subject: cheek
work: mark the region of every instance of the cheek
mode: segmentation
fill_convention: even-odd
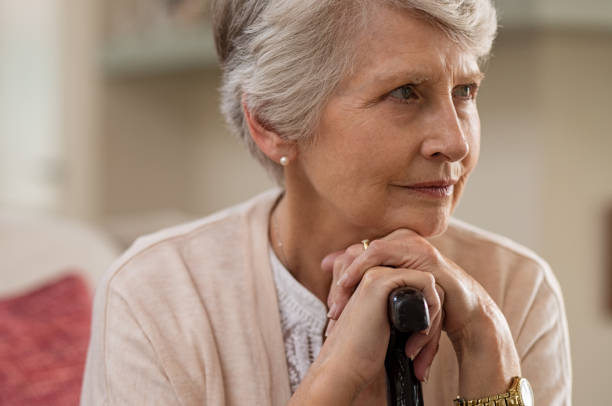
[[[346,200],[350,200],[361,194],[361,190],[365,189],[366,184],[365,179],[370,170],[368,166],[370,162],[360,146],[363,146],[358,135],[345,127],[344,131],[337,129],[321,133],[316,143],[306,148],[301,152],[301,156],[298,160],[302,167],[302,181],[309,183],[319,197],[335,202],[334,205],[344,205]]]
[[[321,176],[333,176],[338,179],[338,183],[346,183],[346,187],[363,188],[383,181],[393,166],[393,160],[392,151],[397,150],[397,137],[392,126],[384,120],[380,120],[380,116],[371,112],[358,112],[361,114],[352,114],[345,112],[336,112],[336,114],[329,113],[319,128],[318,141],[308,153],[312,162],[310,166],[316,161]]]
[[[464,136],[469,146],[469,154],[462,162],[464,172],[467,176],[475,166],[478,160],[480,152],[480,121],[478,111],[475,103],[473,103],[468,106],[465,106],[457,110]]]
[[[480,155],[480,123],[477,112],[465,123],[464,130],[470,150],[469,155],[462,161],[463,171],[463,175],[460,179],[455,188],[451,210],[454,210],[464,190],[466,184],[471,173],[476,166]]]
[[[468,162],[465,169],[467,174],[473,170],[477,163],[479,158],[480,152],[480,137],[481,133],[480,126],[480,122],[477,110],[476,109],[474,113],[468,122],[469,127],[467,132],[466,132],[470,149],[470,153],[468,157]]]

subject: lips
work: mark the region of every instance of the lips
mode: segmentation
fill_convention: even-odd
[[[425,195],[433,197],[442,198],[452,196],[454,191],[454,185],[458,182],[454,180],[439,180],[437,181],[433,181],[414,184],[403,186],[402,187],[409,190]]]

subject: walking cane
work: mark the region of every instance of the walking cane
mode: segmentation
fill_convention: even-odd
[[[387,377],[387,405],[392,406],[424,406],[421,384],[414,374],[413,363],[405,354],[405,344],[407,339],[411,334],[426,329],[429,325],[429,314],[427,304],[422,293],[412,288],[403,287],[396,289],[390,294],[388,307],[391,330],[390,340],[385,360],[385,366]]]

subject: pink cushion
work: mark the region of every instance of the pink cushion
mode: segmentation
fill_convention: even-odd
[[[0,300],[0,405],[42,406],[57,405],[78,405],[89,335],[91,311],[91,297],[85,280],[75,274],[69,274],[21,296]]]

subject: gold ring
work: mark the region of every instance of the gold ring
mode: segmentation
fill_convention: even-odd
[[[369,240],[367,239],[362,240],[361,242],[363,245],[364,252],[365,251],[367,250],[369,245]]]

